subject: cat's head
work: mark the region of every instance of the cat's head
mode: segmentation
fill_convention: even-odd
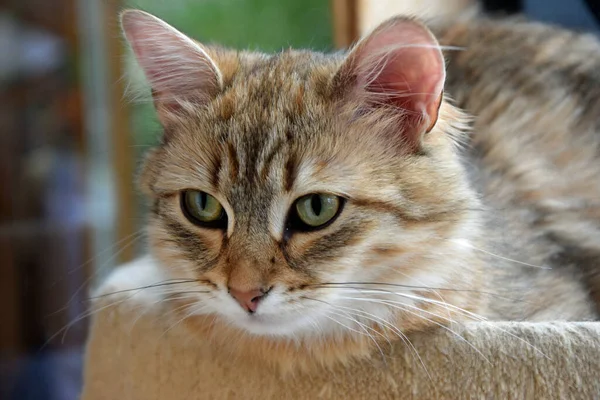
[[[195,280],[184,284],[168,286],[171,293],[188,300],[188,314],[207,314],[252,334],[283,338],[319,338],[332,335],[364,335],[374,328],[379,332],[393,332],[392,327],[405,329],[437,323],[470,303],[463,292],[447,291],[442,298],[439,289],[465,287],[477,276],[470,258],[470,241],[475,232],[477,200],[468,185],[456,151],[461,114],[444,100],[445,63],[436,39],[423,25],[413,19],[397,18],[384,23],[346,54],[324,55],[316,52],[287,50],[274,55],[235,51],[199,44],[153,16],[140,11],[128,11],[122,15],[123,30],[152,89],[153,100],[165,133],[162,144],[148,154],[140,184],[153,203],[148,230],[151,252],[171,278]]]

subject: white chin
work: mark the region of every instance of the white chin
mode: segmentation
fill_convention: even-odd
[[[301,316],[293,317],[281,317],[269,315],[251,314],[247,314],[240,318],[228,318],[229,322],[238,327],[254,335],[266,336],[289,337],[297,337],[297,335],[311,331],[314,327],[311,323],[309,318]]]

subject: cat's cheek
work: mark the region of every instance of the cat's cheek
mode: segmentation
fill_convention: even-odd
[[[181,280],[198,280],[202,281],[205,269],[214,265],[219,250],[201,249],[195,246],[191,249],[176,242],[170,232],[164,226],[159,219],[155,219],[148,224],[148,241],[150,252],[156,261],[159,267],[170,279]],[[185,290],[192,290],[193,292],[206,291],[210,293],[214,289],[214,282],[207,280],[208,284],[204,283],[200,283],[200,288],[196,282],[191,289],[186,287]],[[199,297],[198,301],[202,302],[203,298],[208,296],[204,293]],[[183,286],[176,289],[184,290]]]

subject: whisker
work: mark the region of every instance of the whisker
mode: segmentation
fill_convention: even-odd
[[[385,353],[384,353],[376,339],[369,333],[367,329],[373,330],[376,333],[381,336],[389,342],[389,339],[384,336],[383,334],[364,324],[353,318],[343,311],[341,310],[337,310],[345,313],[346,314],[345,318],[350,320],[359,325],[363,330],[366,335],[370,338],[378,349],[382,357],[382,361],[386,364],[385,357]],[[324,316],[338,323],[342,326],[358,334],[362,334],[362,333],[346,326],[333,318],[332,318],[327,315]],[[317,299],[311,299],[312,300],[324,303],[335,308],[337,307],[325,301]],[[334,315],[344,317],[343,315],[336,314]]]
[[[440,327],[441,328],[450,332],[466,343],[472,348],[483,358],[489,363],[491,364],[491,361],[478,349],[461,335],[456,332],[445,325],[424,316],[418,313],[409,310],[403,307],[410,307],[417,310],[421,312],[430,313],[418,307],[399,302],[395,302],[377,299],[359,298],[345,297],[341,297],[349,300],[373,302],[386,305],[400,310],[423,319]],[[434,314],[439,318],[445,319],[447,318]]]
[[[413,308],[428,314],[445,320],[451,323],[458,323],[456,320],[452,319],[450,315],[447,317],[441,315],[428,310],[425,310],[413,305],[397,301],[390,300],[386,299],[377,299],[369,297],[370,298],[361,298],[361,299],[377,301],[383,301],[395,304],[397,304]],[[354,299],[356,298],[352,298],[342,297],[341,298],[350,299]],[[363,292],[362,290],[358,289],[358,291]],[[448,308],[444,308],[447,310],[448,312]]]
[[[382,358],[382,361],[386,364],[385,354],[383,350],[375,338],[367,330],[371,330],[375,332],[381,336],[385,338],[382,334],[353,318],[346,313],[344,313],[345,315],[334,314],[334,315],[348,319],[353,322],[360,326],[364,333],[364,335],[368,336],[377,348]],[[359,332],[342,324],[341,325],[357,333],[361,333]],[[328,318],[339,323],[336,319],[330,317]],[[327,315],[324,316],[328,317]],[[337,310],[340,311],[342,310]]]
[[[378,323],[377,320],[378,320],[398,335],[398,336],[405,344],[409,346],[420,363],[428,376],[431,380],[431,376],[428,371],[428,370],[418,352],[406,334],[403,333],[399,328],[395,326],[390,322],[380,317],[374,315],[363,310],[354,309],[349,307],[329,304],[333,307],[338,307],[351,310],[355,312],[363,315],[363,317],[373,322]],[[391,343],[388,341],[391,348]]]
[[[348,330],[361,335],[365,335],[365,332],[362,332],[355,329],[351,327],[347,326],[339,321],[333,318],[328,315],[323,315],[327,318],[335,322],[343,327]]]
[[[363,313],[363,312],[360,310],[355,309],[338,305],[329,304],[329,306],[333,308],[342,312],[347,315],[354,315],[358,317],[357,313]],[[378,335],[385,339],[389,346],[393,345],[392,344],[388,337],[381,332],[378,331],[372,327],[365,325],[366,328],[374,332]],[[376,321],[370,318],[363,315],[363,317],[373,322],[377,322]],[[343,311],[344,309],[349,311],[347,312]],[[365,312],[364,313],[364,314],[370,314],[366,312]],[[356,321],[357,323],[361,323],[357,320]]]
[[[98,308],[93,308],[82,313],[52,335],[48,339],[40,348],[40,351],[44,349],[49,343],[62,333],[62,337],[61,342],[64,342],[66,336],[70,328],[79,322],[94,315],[107,308],[118,305],[124,302],[128,301],[142,290],[152,288],[161,287],[178,284],[197,282],[197,279],[170,279],[153,284],[135,288],[122,290],[89,298],[89,300],[92,300],[106,297],[121,293],[135,292],[130,295]],[[210,293],[210,291],[189,291],[173,290],[172,293],[177,293],[181,294],[188,293]],[[161,295],[169,294],[169,291],[162,291]],[[164,297],[160,300],[166,300]]]
[[[438,287],[398,284],[387,282],[371,282],[351,281],[349,282],[328,282],[310,285],[305,286],[308,287],[322,287],[331,286],[354,285],[384,286],[391,287],[404,288],[408,290],[424,290],[437,291],[460,292],[483,294],[495,297],[500,299],[522,301],[522,299],[511,298],[491,292],[477,290],[475,289],[459,289]]]
[[[163,338],[169,332],[179,324],[196,313],[200,308],[196,308],[192,307],[191,308],[189,304],[184,304],[184,305],[177,307],[176,308],[172,310],[174,312],[188,307],[192,309],[187,313],[180,319],[176,321],[171,325],[160,335],[159,340]]]
[[[452,304],[439,301],[434,299],[430,299],[425,297],[403,293],[394,292],[390,291],[369,289],[364,293],[383,293],[394,294],[403,297],[409,298],[415,300],[427,302],[443,306],[447,306],[461,313],[461,314],[470,316],[474,319],[481,321],[487,320],[486,318],[457,306]]]
[[[69,271],[67,275],[74,273],[78,269],[83,267],[93,261],[99,256],[105,252],[117,246],[123,242],[128,242],[121,247],[121,248],[108,258],[106,262],[100,266],[92,273],[82,283],[73,293],[67,301],[65,305],[59,309],[45,316],[49,317],[66,310],[73,304],[73,302],[80,293],[101,271],[104,267],[125,250],[136,242],[144,233],[140,230],[120,240],[116,243],[96,255],[80,266]]]
[[[129,333],[131,334],[137,323],[146,313],[153,309],[153,306],[160,303],[171,301],[184,300],[197,298],[192,294],[185,294],[187,295],[175,296],[168,296],[157,300],[148,304],[145,304],[145,310],[140,312],[132,323]],[[175,309],[169,311],[175,311]]]
[[[415,300],[437,304],[443,306],[445,305],[457,311],[464,315],[468,315],[480,322],[487,321],[487,318],[480,316],[479,315],[463,309],[452,304],[446,303],[441,302],[436,300],[414,295],[409,295],[405,293],[400,293],[382,290],[368,289],[370,290],[362,290],[363,293],[381,293],[394,294],[403,297],[410,298]],[[504,329],[498,328],[502,332],[520,341],[521,341],[544,357],[550,359],[548,356],[536,347],[524,339]]]
[[[446,239],[448,240],[465,247],[482,252],[483,253],[497,258],[517,264],[529,267],[541,269],[545,269],[549,270],[553,268],[546,266],[542,266],[536,265],[521,261],[498,255],[487,250],[479,248],[473,245],[467,241],[463,239]]]
[[[125,242],[129,240],[136,240],[145,233],[141,229],[135,232],[128,235],[109,246],[92,257],[77,267],[75,267],[68,271],[67,274],[71,274],[84,267],[95,260],[100,256],[104,254]],[[115,255],[111,256],[114,258]]]
[[[432,290],[432,291],[440,300],[442,302],[446,304],[448,304],[448,303],[443,297],[440,292],[436,290]],[[450,309],[446,306],[444,306],[448,316],[448,319],[452,321],[451,324],[455,322],[451,319],[451,313]],[[398,273],[402,275],[406,278],[410,278],[408,275],[400,271],[395,271]]]
[[[198,279],[183,279],[179,280],[175,279],[169,279],[171,280],[162,281],[157,283],[139,287],[127,289],[120,290],[109,293],[105,293],[101,295],[91,297],[87,300],[93,300],[111,296],[113,295],[135,291],[139,291],[152,288],[161,287],[180,284],[198,282]],[[174,280],[176,282],[170,282]]]
[[[82,312],[80,315],[68,323],[63,327],[49,337],[42,346],[41,345],[38,351],[40,352],[44,350],[51,342],[53,340],[60,335],[63,334],[62,336],[61,343],[63,343],[67,333],[70,328],[71,327],[80,321],[93,315],[98,313],[103,310],[110,307],[120,304],[129,299],[125,298],[113,302],[96,309],[93,309]]]
[[[184,317],[180,319],[173,324],[160,335],[159,339],[163,338],[166,334],[182,322],[195,314],[207,308],[204,304],[197,303],[195,304],[185,304],[172,310],[172,311],[176,311],[183,308],[190,307],[191,311],[184,315]]]
[[[461,314],[472,318],[481,321],[485,321],[486,318],[473,313],[456,306],[452,304],[441,301],[436,300],[414,295],[410,295],[405,293],[400,293],[387,290],[372,288],[367,289],[359,287],[340,287],[337,289],[347,289],[361,291],[362,293],[373,294],[391,294],[427,302],[434,303],[441,306],[446,307],[450,307]]]

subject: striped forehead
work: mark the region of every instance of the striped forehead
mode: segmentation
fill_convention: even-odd
[[[264,125],[251,132],[233,134],[222,143],[221,159],[212,172],[214,184],[218,190],[232,198],[240,199],[239,204],[260,197],[264,203],[265,196],[284,191],[290,191],[295,180],[298,162],[295,156],[294,143],[292,139],[281,133],[273,126]]]

